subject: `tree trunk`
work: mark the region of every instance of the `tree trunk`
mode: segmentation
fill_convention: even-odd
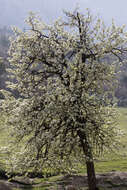
[[[95,171],[93,157],[91,150],[91,149],[88,142],[85,134],[84,134],[80,131],[78,131],[78,134],[80,138],[81,145],[83,149],[84,155],[85,153],[86,163],[87,170],[88,184],[89,190],[99,190],[99,188],[97,186]]]
[[[96,178],[94,166],[94,162],[92,161],[86,161],[87,172],[88,182],[89,190],[99,190],[97,187]]]

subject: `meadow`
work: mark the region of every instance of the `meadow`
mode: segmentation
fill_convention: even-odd
[[[100,172],[104,172],[119,171],[127,171],[127,108],[118,108],[118,114],[119,112],[118,121],[118,129],[119,127],[122,131],[123,129],[124,134],[120,139],[121,144],[123,144],[123,146],[115,152],[112,152],[104,156],[104,159],[100,160],[100,162],[97,162],[95,163],[96,167],[96,171],[100,173]]]

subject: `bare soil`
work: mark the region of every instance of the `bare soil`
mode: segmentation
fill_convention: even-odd
[[[100,189],[101,190],[127,190],[127,172],[112,172],[108,173],[98,174],[96,175],[97,179],[97,182],[98,186]],[[69,185],[70,185],[76,188],[77,190],[80,189],[84,190],[88,188],[87,183],[87,176],[67,176],[63,177],[63,180],[67,183],[69,184],[66,187],[67,190],[69,190]],[[61,188],[60,190],[62,190]]]
[[[68,175],[63,177],[62,177],[58,180],[54,182],[42,182],[38,184],[35,184],[34,179],[28,179],[28,177],[25,181],[25,179],[15,180],[11,182],[9,182],[6,180],[0,180],[0,190],[4,190],[2,189],[1,188],[3,184],[11,188],[6,190],[9,190],[14,187],[20,188],[28,186],[31,187],[47,187],[46,189],[52,190],[56,190],[56,186],[57,186],[57,190],[80,190],[86,190],[88,189],[87,182],[87,176],[85,175]],[[98,186],[100,189],[101,190],[127,190],[127,172],[111,172],[110,173],[96,174]]]

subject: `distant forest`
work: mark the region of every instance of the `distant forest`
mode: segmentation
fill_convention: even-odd
[[[0,89],[4,89],[10,91],[10,89],[7,89],[6,84],[10,79],[9,80],[9,75],[11,75],[7,72],[7,68],[9,68],[8,56],[9,42],[9,36],[10,38],[13,34],[13,32],[7,27],[1,27],[0,30],[0,57],[4,58],[3,59],[3,60],[0,64]],[[115,97],[117,101],[117,105],[123,107],[127,107],[127,65],[126,63],[120,68],[119,69],[120,73],[119,71],[117,78],[118,78],[118,86],[116,88],[115,93]],[[11,93],[15,96],[18,98],[18,93],[16,91]],[[4,99],[4,97],[1,92],[0,95],[0,99]],[[125,57],[127,57],[126,54]]]

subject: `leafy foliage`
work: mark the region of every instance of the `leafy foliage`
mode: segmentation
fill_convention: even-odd
[[[32,13],[26,21],[29,27],[27,31],[23,32],[15,28],[16,38],[11,42],[10,51],[10,62],[12,66],[12,77],[16,78],[17,83],[9,85],[9,88],[18,89],[21,95],[20,99],[16,99],[8,95],[4,106],[8,115],[7,125],[10,129],[13,141],[9,148],[11,150],[10,159],[13,163],[13,169],[19,169],[23,170],[27,167],[36,169],[49,168],[64,170],[65,171],[77,167],[78,162],[93,161],[93,157],[98,156],[106,150],[112,150],[117,144],[117,137],[118,133],[115,127],[115,113],[112,104],[112,99],[115,87],[116,71],[116,67],[122,60],[122,56],[125,51],[127,35],[124,31],[124,27],[116,27],[113,21],[112,26],[107,28],[100,19],[94,19],[90,14],[88,10],[85,16],[77,12],[71,13],[65,12],[67,19],[66,21],[58,20],[52,25],[47,25],[44,23]],[[107,58],[110,57],[110,63]]]

